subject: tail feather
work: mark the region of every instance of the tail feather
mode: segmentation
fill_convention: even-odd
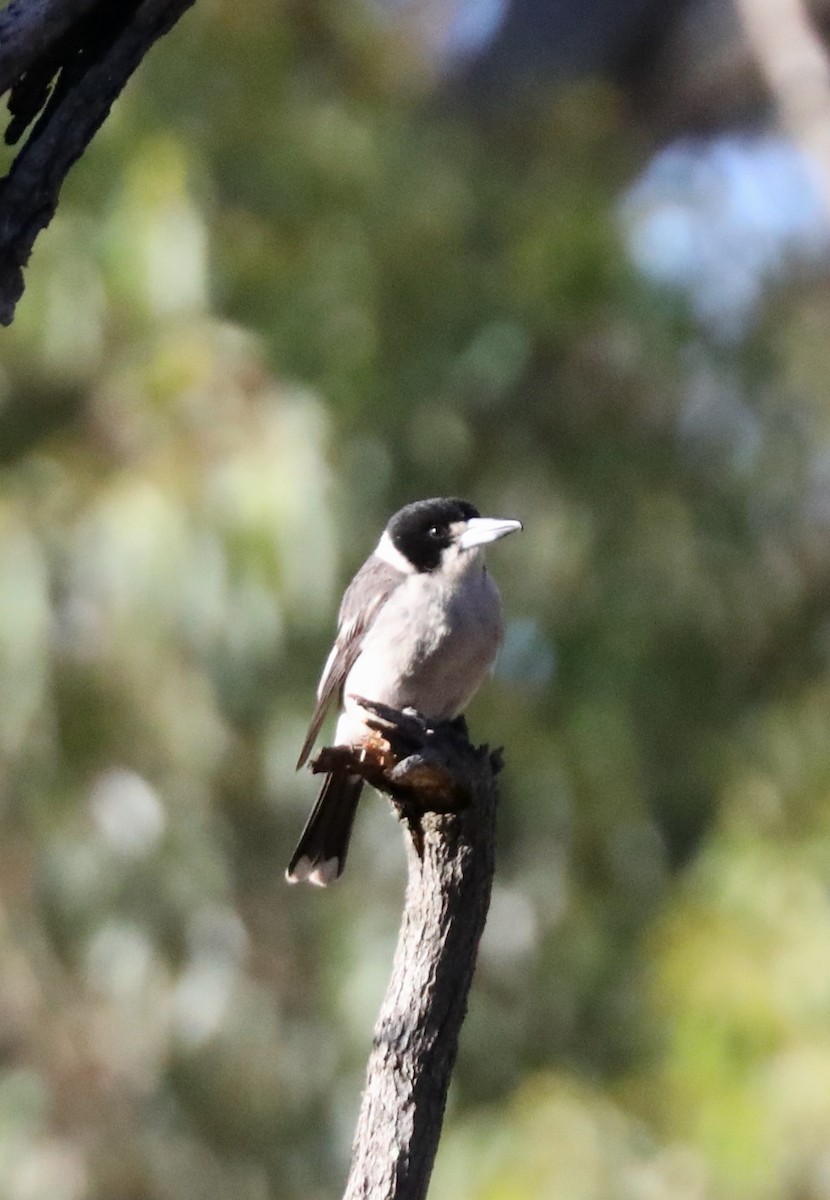
[[[339,877],[344,868],[356,809],[364,781],[359,777],[341,772],[333,772],[327,776],[302,833],[286,873],[287,880],[292,883],[307,881],[318,886],[326,886]]]

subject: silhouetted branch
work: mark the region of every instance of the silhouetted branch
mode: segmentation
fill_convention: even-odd
[[[0,94],[4,93],[15,84],[22,74],[42,56],[46,48],[54,44],[74,22],[94,5],[98,0],[12,0],[0,14]]]
[[[0,90],[10,90],[8,141],[16,142],[30,122],[36,121],[8,175],[0,181],[0,323],[9,325],[24,287],[23,272],[38,234],[54,216],[63,179],[105,119],[116,97],[151,46],[176,23],[195,0],[42,0],[14,1],[0,15]]]
[[[345,1200],[413,1200],[425,1196],[441,1132],[447,1094],[480,940],[489,904],[494,867],[494,838],[497,795],[496,776],[501,764],[500,753],[472,745],[457,725],[431,726],[419,718],[360,701],[379,718],[372,724],[381,736],[377,745],[362,756],[336,748],[323,752],[314,768],[324,770],[332,755],[348,755],[348,767],[391,796],[407,828],[408,880],[403,918],[391,977],[375,1029]]]

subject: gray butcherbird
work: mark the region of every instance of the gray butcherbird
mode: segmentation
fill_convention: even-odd
[[[519,521],[483,518],[472,504],[455,498],[437,498],[411,503],[396,513],[390,520],[374,552],[360,568],[345,593],[339,612],[337,636],[318,685],[316,708],[297,764],[298,770],[309,758],[330,702],[336,699],[340,707],[334,744],[358,747],[371,732],[365,724],[366,713],[354,699],[359,696],[399,709],[411,708],[433,721],[451,720],[461,714],[489,671],[504,635],[500,594],[485,565],[481,547],[523,527]],[[343,770],[328,774],[285,874],[290,883],[305,881],[325,887],[343,872],[356,807],[363,784],[362,779]]]

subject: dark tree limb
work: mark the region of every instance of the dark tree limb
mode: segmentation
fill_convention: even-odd
[[[98,0],[12,0],[0,14],[0,94],[6,92],[74,22],[94,5]]]
[[[497,796],[496,775],[501,765],[500,753],[471,745],[464,730],[450,724],[431,726],[419,718],[360,701],[379,718],[372,723],[380,736],[378,745],[361,754],[338,748],[323,752],[314,769],[324,770],[332,755],[349,755],[349,768],[391,796],[407,828],[408,880],[403,918],[391,977],[375,1029],[345,1200],[416,1200],[426,1195],[443,1122],[446,1098],[480,941],[488,909],[494,869],[494,839]]]
[[[38,234],[54,216],[63,180],[107,116],[114,101],[151,46],[172,27],[195,0],[39,0],[34,3],[17,1],[0,13],[0,82],[3,90],[11,89],[9,139],[15,142],[31,119],[38,118],[7,176],[0,181],[0,324],[9,325],[24,287],[23,272]]]

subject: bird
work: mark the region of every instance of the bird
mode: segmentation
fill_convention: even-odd
[[[483,547],[523,527],[519,520],[482,517],[474,505],[462,499],[441,497],[411,502],[391,516],[376,546],[345,591],[339,611],[337,635],[322,672],[310,725],[296,765],[299,770],[310,757],[329,707],[337,702],[336,746],[362,746],[371,734],[359,697],[402,711],[410,708],[431,721],[450,721],[460,716],[490,670],[504,636],[501,595],[484,562]],[[342,874],[363,779],[342,768],[328,773],[286,871],[286,880],[326,887]]]

